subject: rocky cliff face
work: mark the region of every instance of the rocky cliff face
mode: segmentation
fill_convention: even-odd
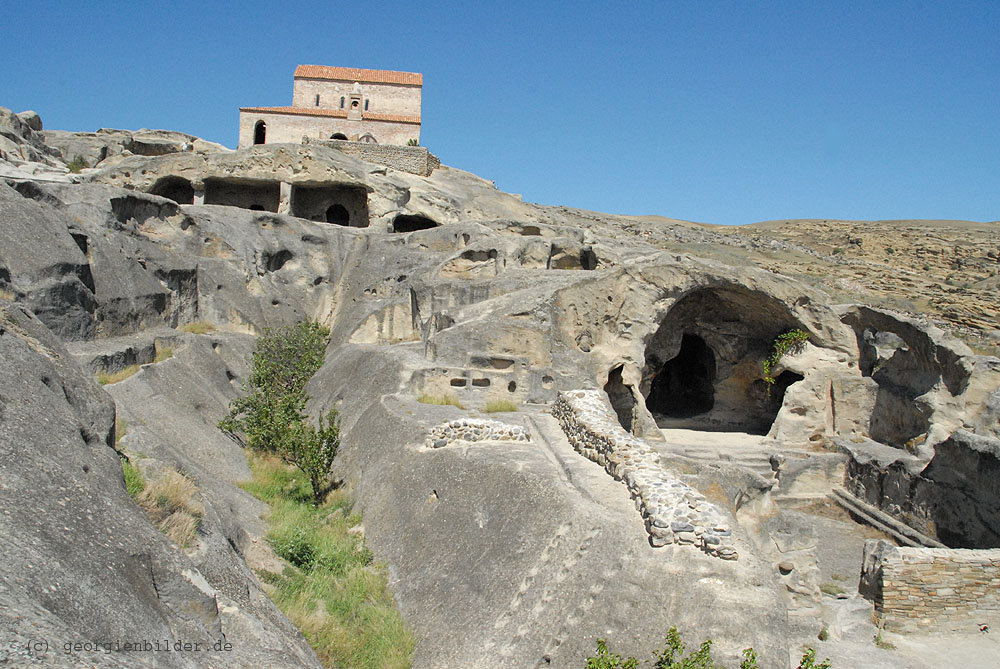
[[[662,428],[757,432],[772,451],[794,450],[833,459],[834,439],[879,439],[929,460],[958,427],[990,440],[996,436],[996,365],[922,323],[880,310],[832,307],[827,293],[733,257],[731,235],[684,222],[650,222],[524,203],[474,176],[444,166],[423,178],[359,161],[325,145],[275,145],[228,153],[193,140],[107,132],[89,136],[54,134],[8,118],[10,141],[0,188],[0,433],[5,447],[2,530],[13,546],[0,580],[4,626],[20,635],[7,652],[20,653],[32,633],[58,640],[139,636],[232,643],[232,651],[205,654],[215,666],[313,666],[317,660],[262,593],[251,568],[273,559],[261,539],[260,504],[234,486],[249,477],[240,450],[214,427],[239,388],[254,334],[310,317],[332,330],[326,365],[310,384],[313,410],[339,409],[345,438],[334,472],[353,489],[364,513],[368,543],[389,566],[400,608],[418,635],[417,666],[581,666],[598,636],[621,640],[624,652],[647,655],[671,625],[714,640],[725,658],[752,643],[768,666],[785,666],[789,645],[787,580],[813,598],[819,587],[778,570],[764,523],[741,520],[767,507],[777,479],[668,457]],[[591,389],[661,473],[695,487],[741,550],[735,562],[690,547],[719,534],[683,527],[684,542],[653,541],[652,492],[626,486],[574,451],[549,409],[561,390]],[[123,444],[164,466],[181,470],[195,482],[207,510],[196,546],[180,550],[153,528],[124,491],[113,431],[115,412],[132,426]],[[502,400],[521,410],[497,415],[530,441],[482,439],[427,446],[434,427],[477,417]],[[808,345],[780,360],[770,386],[759,368],[778,334],[794,328],[810,333]],[[131,362],[148,363],[166,341],[175,355],[101,391],[90,376]],[[59,172],[60,157],[85,152],[102,163],[79,176]],[[205,664],[186,655],[154,654],[142,659],[157,667]],[[95,664],[131,666],[121,655],[79,655]],[[181,327],[199,321],[217,327],[211,335],[188,334]],[[464,408],[416,401],[451,394]]]

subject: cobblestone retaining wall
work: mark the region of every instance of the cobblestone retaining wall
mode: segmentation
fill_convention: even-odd
[[[426,443],[428,447],[435,448],[443,447],[455,441],[475,442],[480,441],[530,441],[530,436],[522,426],[503,423],[498,421],[481,419],[460,419],[434,427],[431,431]]]
[[[368,162],[378,164],[409,173],[422,176],[429,176],[435,168],[440,167],[440,160],[429,152],[428,148],[417,146],[404,146],[335,140],[310,140],[312,142],[337,149],[344,153]]]
[[[885,629],[896,632],[978,632],[983,624],[1000,630],[1000,549],[981,550],[897,547],[883,541],[870,540],[865,547],[865,560],[862,587],[868,582],[872,586],[869,591],[877,612],[884,615]]]
[[[660,547],[675,543],[696,546],[710,555],[728,560],[738,560],[738,552],[732,544],[732,530],[724,514],[697,491],[684,483],[669,476],[660,466],[658,453],[649,445],[625,431],[616,420],[601,391],[595,390],[560,392],[552,411],[575,450],[604,467],[611,476],[625,484],[644,519],[652,546]]]

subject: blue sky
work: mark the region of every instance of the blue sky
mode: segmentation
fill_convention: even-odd
[[[449,165],[476,173],[531,201],[626,214],[655,214],[724,225],[787,218],[891,219],[898,218],[1000,219],[1000,2],[748,2],[404,2],[8,2],[0,13],[0,104],[18,111],[36,109],[49,129],[162,128],[183,131],[235,147],[239,107],[291,104],[292,74],[297,63],[418,71],[424,73],[422,143]]]

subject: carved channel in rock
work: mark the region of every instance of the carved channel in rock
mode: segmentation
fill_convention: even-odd
[[[293,185],[291,212],[294,216],[319,222],[323,222],[350,227],[366,227],[370,224],[366,189],[362,187],[352,186],[323,186]]]
[[[231,206],[254,210],[277,212],[280,200],[280,182],[274,181],[243,179],[229,179],[211,178],[205,180],[205,204]]]

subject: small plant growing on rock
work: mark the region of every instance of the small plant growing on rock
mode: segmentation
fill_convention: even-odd
[[[807,648],[799,664],[797,669],[831,669],[831,663],[829,659],[826,659],[822,662],[816,664],[816,651],[811,648]]]
[[[612,653],[608,650],[605,639],[597,639],[597,646],[598,650],[597,655],[588,658],[584,669],[637,669],[639,663],[634,657],[624,658],[618,654]]]
[[[127,457],[122,457],[121,461],[127,493],[135,500],[137,500],[145,488],[145,481],[140,471],[131,462]]]
[[[418,146],[418,140],[412,138],[407,141],[407,146]]]
[[[798,351],[810,337],[809,333],[799,329],[792,329],[777,336],[774,340],[772,354],[763,362],[764,380],[770,384],[775,384],[775,379],[772,375],[772,371],[781,359],[786,353]]]
[[[89,167],[89,165],[85,159],[81,155],[77,154],[70,161],[65,164],[71,173],[80,173],[84,169]]]
[[[672,626],[666,635],[666,649],[657,652],[651,663],[655,669],[725,669],[715,663],[711,656],[711,639],[702,642],[697,650],[685,656],[685,646],[676,627]],[[635,657],[624,657],[610,651],[604,639],[598,639],[597,644],[598,650],[597,655],[588,658],[584,669],[638,669],[639,663]],[[832,669],[829,658],[817,664],[815,660],[816,650],[807,647],[797,669]],[[759,669],[757,651],[751,647],[743,650],[739,669]]]

